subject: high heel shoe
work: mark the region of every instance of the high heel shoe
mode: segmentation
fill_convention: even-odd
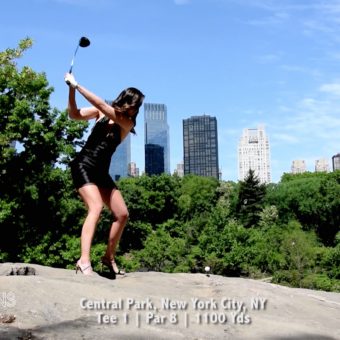
[[[77,275],[79,269],[80,271],[83,275],[87,275],[88,276],[93,275],[93,272],[92,267],[90,262],[85,264],[82,264],[80,260],[81,259],[79,259],[76,264],[76,273]]]
[[[124,275],[126,274],[125,271],[118,269],[116,262],[112,259],[112,260],[104,256],[101,259],[101,267],[103,272],[103,266],[105,266],[111,271],[109,272],[115,275]]]

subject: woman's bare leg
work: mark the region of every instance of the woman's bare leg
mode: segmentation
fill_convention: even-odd
[[[129,213],[123,198],[120,191],[116,189],[111,190],[104,189],[100,189],[101,194],[103,200],[113,214],[115,218],[115,220],[112,224],[109,234],[105,258],[112,260],[114,259],[116,253],[116,249],[128,219]]]
[[[79,189],[79,193],[87,207],[88,213],[83,225],[81,235],[81,257],[80,259],[81,263],[86,264],[90,262],[90,254],[91,246],[94,234],[101,212],[103,208],[103,202],[101,194],[97,186],[93,184],[87,184]]]

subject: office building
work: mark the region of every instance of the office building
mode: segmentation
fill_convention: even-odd
[[[332,157],[332,165],[333,171],[340,170],[340,153],[337,154]]]
[[[296,174],[302,173],[306,172],[306,164],[305,160],[293,160],[292,163],[291,169],[291,173]]]
[[[329,167],[328,160],[323,158],[324,159],[319,159],[315,161],[315,172],[327,172],[329,171]]]
[[[155,174],[163,168],[163,172],[170,174],[170,152],[169,131],[169,127],[167,121],[167,109],[166,105],[162,104],[144,103],[144,108],[145,145],[145,173]],[[147,164],[148,160],[155,159],[156,156],[159,160],[160,155],[158,153],[162,149],[163,155],[162,157],[163,161],[162,165],[154,163],[157,169],[153,169],[151,164]],[[148,156],[147,152],[157,153]],[[155,147],[159,146],[160,148]]]
[[[179,163],[178,163],[176,168],[174,172],[174,174],[178,175],[179,177],[183,177],[184,175],[184,162],[182,161]]]
[[[162,146],[154,144],[146,144],[145,147],[145,171],[147,175],[158,175],[164,173],[164,149]]]
[[[110,175],[113,179],[114,180],[119,180],[119,178],[123,177],[127,177],[129,176],[128,171],[128,166],[131,161],[131,138],[130,133],[117,148],[111,159],[111,161],[109,171]]]
[[[119,180],[119,178],[124,177],[128,177],[128,165],[131,161],[131,142],[130,133],[117,148],[111,159],[111,161],[109,169],[109,173],[113,180]],[[110,105],[112,105],[112,101],[110,100],[104,100]]]
[[[207,176],[219,178],[218,142],[217,121],[215,117],[211,117],[207,114],[202,116],[194,116],[183,120],[183,137],[184,159],[184,175],[189,174],[194,174],[202,176]]]
[[[238,145],[238,179],[242,181],[246,178],[249,173],[250,168],[255,174],[259,179],[261,183],[271,183],[271,172],[270,149],[269,140],[265,132],[264,126],[261,125],[256,128],[248,128],[244,129]]]
[[[131,177],[139,177],[139,168],[137,167],[135,162],[130,162],[128,165],[128,175]]]

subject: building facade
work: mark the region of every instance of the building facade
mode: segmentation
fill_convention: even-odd
[[[179,163],[178,163],[174,172],[174,174],[175,174],[180,177],[183,177],[184,175],[184,162],[182,161]]]
[[[340,153],[337,154],[332,157],[332,165],[333,171],[340,170]]]
[[[207,114],[202,116],[194,116],[183,120],[183,140],[184,162],[184,175],[189,174],[219,178],[218,140],[217,125],[217,121],[215,117],[211,117]]]
[[[238,179],[242,181],[246,178],[248,174],[250,169],[254,171],[256,176],[258,177],[261,183],[271,183],[271,172],[270,149],[269,140],[265,132],[264,126],[261,125],[256,128],[250,128],[244,129],[238,145]]]
[[[135,162],[130,162],[128,165],[128,173],[129,177],[139,177],[139,169],[136,164]]]
[[[155,174],[161,168],[165,169],[161,172],[164,172],[170,174],[170,150],[169,131],[169,127],[167,121],[167,109],[166,105],[162,104],[144,103],[144,109],[145,147],[145,172]],[[158,151],[155,151],[157,145],[162,148],[163,156],[163,166],[154,164],[157,168],[157,171],[152,169],[152,165],[148,164],[148,160],[154,159],[155,155],[148,155],[147,152],[160,152],[161,148],[158,148]],[[147,145],[152,145],[148,147]]]
[[[315,172],[327,172],[329,171],[329,167],[328,160],[324,158],[323,158],[315,161]]]
[[[155,144],[146,144],[145,147],[145,173],[148,175],[157,175],[161,174],[165,172],[164,165],[164,149],[162,146]]]
[[[123,141],[117,148],[111,159],[111,161],[109,171],[110,176],[116,181],[123,177],[128,177],[129,175],[129,170],[128,168],[131,161],[131,137],[129,133],[126,138]]]
[[[293,160],[292,162],[291,169],[291,173],[296,174],[303,173],[307,171],[306,164],[305,160]]]
[[[129,133],[123,141],[117,148],[112,157],[109,169],[109,173],[113,180],[118,180],[123,177],[128,177],[129,173],[128,166],[131,161],[131,137]],[[104,100],[110,105],[112,105],[112,100]]]

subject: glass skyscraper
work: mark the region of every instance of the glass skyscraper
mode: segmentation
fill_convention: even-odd
[[[163,172],[170,174],[170,156],[169,133],[169,127],[167,121],[167,109],[166,105],[162,104],[144,103],[144,116],[145,138],[145,172],[148,174],[159,174]],[[148,163],[151,159],[155,159],[156,154],[159,160],[159,153],[162,148],[163,152],[163,166],[156,165],[155,163],[149,164]],[[156,146],[162,147],[158,149]],[[154,170],[153,166],[157,166]],[[150,152],[153,155],[149,155]],[[163,168],[162,172],[158,172],[162,170]]]
[[[164,149],[162,146],[153,144],[146,144],[145,147],[145,170],[146,174],[151,175],[155,175],[164,173]]]
[[[110,167],[109,170],[110,176],[111,176],[113,180],[117,180],[122,177],[128,177],[128,170],[129,164],[131,161],[131,137],[129,133],[126,138],[123,141],[117,148],[111,159]]]
[[[209,176],[219,178],[218,146],[217,121],[215,117],[211,117],[207,114],[202,116],[195,116],[183,120],[183,137],[184,159],[184,175],[189,174],[194,174],[202,176]]]
[[[131,137],[129,133],[121,144],[118,146],[111,159],[110,167],[109,169],[109,173],[113,180],[117,180],[122,177],[129,177],[129,164],[131,161]],[[105,100],[108,104],[112,105],[112,100]]]

